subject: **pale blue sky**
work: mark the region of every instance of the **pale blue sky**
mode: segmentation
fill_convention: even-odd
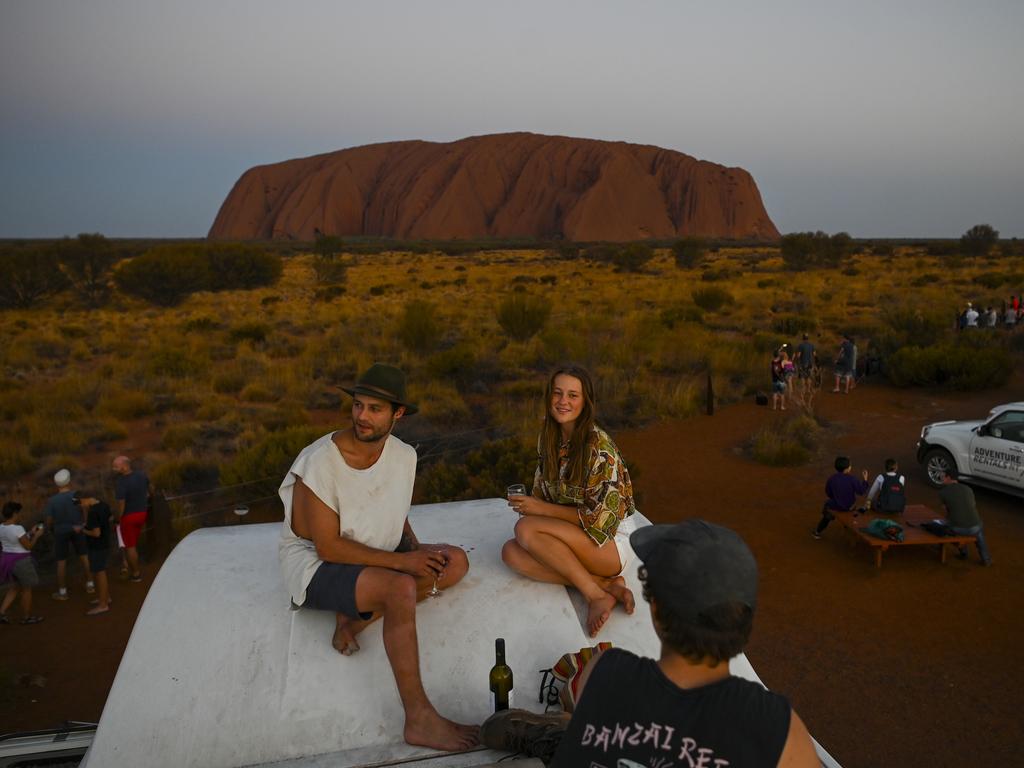
[[[861,0],[697,0],[614,2],[443,0],[415,2],[120,0],[0,0],[0,237],[57,236],[95,230],[111,236],[204,236],[232,184],[250,166],[371,143],[403,139],[445,140],[517,130],[653,144],[750,171],[779,230],[845,230],[858,237],[956,237],[975,223],[990,222],[1004,237],[1024,235],[1024,3],[1019,0]]]

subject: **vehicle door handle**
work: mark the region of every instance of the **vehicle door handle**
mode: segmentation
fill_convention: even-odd
[[[1009,450],[1020,453],[1024,453],[1024,447],[1011,446]]]

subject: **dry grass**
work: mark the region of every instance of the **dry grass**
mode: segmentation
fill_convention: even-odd
[[[563,359],[581,362],[596,374],[601,418],[613,428],[691,414],[702,408],[707,371],[711,371],[719,402],[733,401],[765,387],[770,351],[807,328],[827,361],[842,332],[855,332],[862,355],[893,333],[886,323],[900,313],[880,308],[908,303],[951,321],[958,305],[968,299],[997,306],[1020,282],[1011,258],[959,263],[905,250],[893,258],[858,254],[843,270],[787,272],[775,250],[722,248],[693,269],[678,269],[669,251],[659,251],[640,273],[617,272],[611,264],[562,259],[541,251],[488,251],[456,256],[391,252],[349,258],[345,293],[329,298],[319,293],[310,255],[288,259],[279,284],[255,290],[196,294],[172,309],[156,309],[122,296],[104,310],[77,310],[57,296],[48,307],[0,313],[0,361],[6,381],[0,393],[0,480],[12,480],[61,456],[95,454],[138,430],[158,430],[149,466],[167,463],[165,477],[192,476],[196,460],[231,469],[233,479],[253,470],[235,462],[236,455],[275,433],[309,423],[309,410],[338,407],[337,387],[376,360],[391,361],[408,370],[412,398],[420,402],[419,430],[441,432],[488,429],[532,441],[546,370]],[[545,321],[538,332],[514,339],[499,321],[499,305],[518,294],[544,304]]]

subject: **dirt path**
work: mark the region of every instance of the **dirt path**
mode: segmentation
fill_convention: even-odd
[[[827,447],[810,466],[794,469],[764,468],[744,458],[736,449],[762,422],[783,416],[747,403],[725,409],[715,415],[618,435],[626,459],[638,465],[643,512],[657,522],[698,515],[736,528],[748,540],[761,566],[761,594],[748,658],[767,685],[788,695],[812,733],[847,768],[1019,764],[1024,734],[1019,713],[1024,677],[1019,661],[1024,581],[1024,502],[980,489],[975,490],[996,566],[984,569],[975,560],[940,563],[934,551],[915,548],[888,552],[879,571],[866,547],[850,548],[847,535],[834,523],[819,542],[809,535],[820,514],[824,483],[836,454],[844,453],[875,476],[888,455],[898,458],[907,477],[909,502],[942,508],[913,457],[921,425],[946,418],[979,418],[995,404],[1023,398],[1021,383],[985,394],[936,396],[864,385],[848,396],[822,394],[817,413],[832,424]]]
[[[1024,504],[1019,500],[979,490],[977,495],[996,566],[989,569],[954,560],[942,566],[933,551],[890,551],[878,571],[865,547],[851,548],[835,523],[820,542],[810,537],[834,455],[841,451],[874,474],[888,455],[898,457],[908,477],[909,501],[938,506],[913,458],[919,427],[930,420],[979,417],[995,404],[1024,397],[1020,378],[1010,388],[978,395],[931,395],[863,385],[849,396],[822,394],[817,412],[830,423],[828,446],[809,466],[793,469],[764,468],[744,458],[738,448],[763,421],[784,417],[748,403],[721,409],[717,414],[615,435],[627,458],[637,467],[642,511],[657,522],[698,515],[734,527],[745,536],[758,558],[762,572],[761,594],[749,658],[767,685],[788,695],[814,735],[847,768],[1017,764],[1024,737],[1018,710],[1024,678],[1019,659],[1024,563]],[[52,601],[46,588],[36,590],[37,609],[47,620],[36,627],[0,626],[0,646],[7,679],[0,680],[0,708],[5,730],[49,727],[67,718],[97,721],[145,593],[157,567],[150,564],[141,585],[113,580],[114,612],[102,617],[85,618],[85,596],[79,588],[67,604]],[[34,674],[45,678],[45,687],[31,685]]]

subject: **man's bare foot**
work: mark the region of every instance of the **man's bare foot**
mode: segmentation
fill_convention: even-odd
[[[457,723],[442,717],[434,710],[415,716],[407,715],[404,731],[404,738],[407,743],[451,752],[471,749],[479,744],[479,727]]]
[[[627,587],[624,579],[621,576],[611,579],[605,590],[612,595],[616,601],[622,604],[626,613],[632,615],[635,608],[635,599],[631,590]]]
[[[336,629],[332,639],[332,645],[339,653],[348,656],[361,649],[356,639],[356,635],[370,622],[362,620],[354,620],[342,614],[337,614],[337,620]]]
[[[595,637],[608,619],[612,610],[616,603],[616,599],[611,593],[604,591],[601,596],[588,601],[588,610],[587,627],[590,637]]]

